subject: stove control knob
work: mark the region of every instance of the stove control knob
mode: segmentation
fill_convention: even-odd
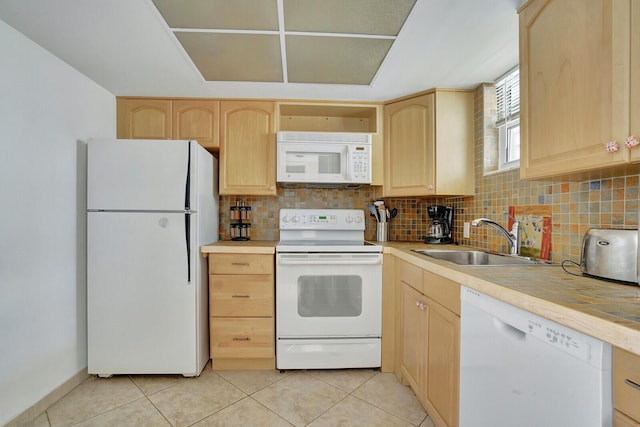
[[[294,223],[299,223],[300,219],[301,218],[297,215],[294,215],[291,221]]]
[[[362,221],[362,217],[358,216],[355,217],[355,222],[357,223],[361,223]]]
[[[349,224],[353,222],[353,217],[351,216],[347,216],[345,219],[346,223]]]
[[[281,220],[283,223],[287,223],[291,220],[290,219],[288,215],[284,215]]]

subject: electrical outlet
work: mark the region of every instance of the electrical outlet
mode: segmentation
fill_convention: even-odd
[[[466,238],[470,238],[470,223],[468,222],[464,222],[463,227],[463,237]]]

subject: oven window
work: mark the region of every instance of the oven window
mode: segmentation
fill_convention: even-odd
[[[357,275],[333,275],[315,276],[298,276],[298,314],[302,317],[359,317],[362,312],[362,278]]]

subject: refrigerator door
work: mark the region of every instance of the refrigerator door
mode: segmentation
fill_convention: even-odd
[[[195,152],[197,143],[189,141],[163,140],[89,140],[88,145],[88,184],[87,206],[88,210],[110,210],[183,211],[188,206],[194,210],[196,201],[194,185],[190,183],[194,173],[189,171],[196,169]]]
[[[191,376],[200,374],[196,353],[201,326],[196,320],[203,315],[197,307],[200,270],[196,265],[198,249],[193,247],[197,230],[197,215],[186,215],[182,213],[144,212],[88,212],[88,369],[90,373],[105,376],[116,374],[174,373]],[[186,236],[186,218],[191,228],[191,255],[188,254]]]

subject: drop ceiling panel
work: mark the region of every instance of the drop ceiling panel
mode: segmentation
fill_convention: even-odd
[[[195,32],[175,32],[176,36],[190,57],[205,79],[209,81],[243,81],[266,82],[283,82],[283,77],[279,35],[251,34],[234,34]]]
[[[169,26],[173,28],[251,30],[272,30],[277,31],[279,24],[276,0],[190,0],[186,1],[166,0],[153,0],[153,2]]]
[[[416,0],[312,0],[283,0],[285,30],[287,31],[382,35],[394,36],[398,34],[414,5]]]
[[[288,35],[286,39],[286,46],[288,81],[296,83],[313,83],[369,85],[391,46],[392,40],[385,39],[303,36],[294,36]]]

